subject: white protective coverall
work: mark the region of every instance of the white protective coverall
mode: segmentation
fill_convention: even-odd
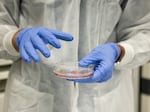
[[[123,12],[120,6],[120,0],[0,0],[0,58],[10,59],[14,60],[9,76],[6,92],[5,108],[4,112],[134,112],[133,98],[132,75],[132,68],[136,67],[145,63],[150,59],[150,0],[129,0]],[[126,52],[124,57],[121,63],[115,67],[112,78],[106,82],[102,83],[76,83],[55,77],[53,73],[53,67],[55,63],[63,61],[75,61],[79,60],[98,45],[103,44],[107,42],[116,42],[121,44],[125,48]],[[46,59],[41,56],[42,60],[38,63],[33,63],[27,64],[22,60],[20,58],[19,53],[16,52],[12,45],[11,39],[15,32],[20,28],[32,27],[36,27],[38,26],[42,26],[70,33],[74,36],[74,40],[71,42],[67,42],[61,41],[62,46],[61,49],[56,49],[50,46],[51,56],[50,58]]]

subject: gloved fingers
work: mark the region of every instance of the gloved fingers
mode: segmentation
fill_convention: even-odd
[[[104,82],[108,80],[113,76],[109,74],[112,74],[112,71],[111,71],[107,73],[106,73],[105,77],[104,77],[100,80],[97,82]]]
[[[60,42],[59,41],[51,32],[47,30],[41,29],[38,34],[42,39],[42,40],[46,41],[51,45],[56,48],[60,48],[61,46]]]
[[[68,81],[72,81],[80,83],[89,83],[98,82],[99,80],[99,79],[103,78],[100,76],[102,75],[98,73],[100,72],[96,73],[95,72],[98,72],[96,71],[94,72],[93,76],[92,76],[88,78],[80,79],[67,79]]]
[[[19,46],[20,50],[19,48],[20,54],[22,58],[26,63],[30,63],[31,61],[31,60],[29,56],[24,48],[24,46]]]
[[[84,79],[67,79],[67,80],[81,83],[88,83],[99,82],[103,82],[109,79],[110,77],[111,79],[112,73],[110,73],[108,69],[110,68],[108,67],[107,69],[107,65],[103,62],[102,62],[98,65],[96,66],[98,67],[96,67],[94,72],[92,76],[88,78]]]
[[[34,47],[40,51],[45,57],[49,57],[50,56],[50,52],[48,48],[43,41],[38,35],[32,35],[31,41],[33,45],[33,47]]]
[[[50,30],[52,34],[56,36],[57,39],[59,39],[67,41],[72,41],[73,40],[73,36],[67,33],[61,32],[57,30]],[[48,30],[48,29],[47,28],[47,30]]]
[[[86,78],[84,79],[68,79],[66,80],[71,81],[81,83],[91,83],[95,81],[91,80],[91,78]]]
[[[94,76],[98,76],[100,77],[96,79],[98,79],[98,82],[103,82],[111,78],[112,76],[112,68],[113,68],[110,62],[110,65],[108,61],[107,64],[105,61],[101,61],[101,62],[96,69],[94,73]]]
[[[31,57],[35,62],[39,62],[40,60],[40,59],[37,53],[35,48],[33,46],[31,42],[26,42],[28,43],[25,43],[24,47],[26,51],[26,52],[30,58]]]
[[[99,63],[100,59],[99,59],[94,55],[96,54],[93,54],[92,52],[90,53],[84,57],[84,58],[79,61],[79,65],[82,66],[87,66],[91,64],[95,64]]]
[[[79,79],[67,79],[68,81],[72,81],[80,83],[90,83],[97,82],[100,78],[100,74],[98,73],[100,72],[96,73],[97,71],[94,71],[93,75],[92,76],[88,78],[85,78],[81,79],[83,78]]]

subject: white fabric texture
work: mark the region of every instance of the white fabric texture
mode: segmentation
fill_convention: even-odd
[[[13,31],[11,31],[6,34],[3,40],[3,45],[5,50],[11,55],[15,56],[19,56],[19,53],[17,52],[12,44],[12,40],[13,36],[16,32],[17,30]]]
[[[0,0],[0,29],[2,29],[0,32],[0,58],[6,58],[15,60],[11,68],[6,91],[5,107],[4,112],[134,112],[133,99],[132,76],[132,68],[136,67],[145,63],[150,59],[150,17],[150,0],[129,0],[123,12],[122,11],[118,0]],[[98,45],[100,45],[109,42],[109,40],[119,43],[125,47],[126,53],[124,58],[118,67],[114,69],[113,76],[109,81],[103,83],[81,84],[68,81],[64,79],[60,79],[54,76],[53,71],[55,63],[69,61],[77,61],[84,57],[89,52]],[[66,42],[60,41],[61,45],[61,49],[56,49],[50,46],[51,57],[47,59],[41,57],[41,62],[27,64],[8,49],[4,49],[7,43],[4,42],[8,37],[10,31],[14,32],[14,28],[38,27],[39,26],[43,26],[52,29],[57,29],[69,33],[74,36],[74,40],[71,42]]]
[[[116,67],[116,69],[122,66],[123,65],[124,65],[132,61],[134,57],[135,54],[133,49],[132,46],[128,45],[130,44],[123,43],[119,43],[119,45],[120,45],[125,49],[125,53],[121,61],[116,63],[115,69]]]

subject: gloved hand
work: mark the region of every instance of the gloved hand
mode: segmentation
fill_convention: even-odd
[[[19,32],[16,37],[16,45],[18,48],[21,56],[24,61],[28,63],[32,61],[30,60],[35,60],[33,61],[38,62],[40,59],[38,54],[36,50],[38,50],[44,55],[42,56],[48,57],[50,56],[50,52],[46,45],[47,44],[49,44],[56,48],[60,48],[61,46],[59,39],[67,41],[69,41],[73,40],[73,37],[69,34],[64,33],[56,30],[51,30],[46,28],[40,27],[36,28],[27,28]]]
[[[93,75],[89,78],[83,79],[70,79],[72,80],[68,79],[68,80],[76,82],[85,83],[99,82],[103,82],[106,81],[112,77],[112,74],[114,66],[115,61],[118,59],[119,53],[119,46],[118,48],[117,44],[113,43],[109,43],[102,45],[95,48],[86,56],[81,60],[80,59],[79,65],[82,66],[87,66],[91,64],[94,64],[95,66]]]

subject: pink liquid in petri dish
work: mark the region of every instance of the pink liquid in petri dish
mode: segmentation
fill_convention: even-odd
[[[59,69],[54,71],[55,75],[61,78],[68,78],[72,79],[83,78],[87,78],[91,76],[92,76],[92,71],[90,70],[79,70],[81,71],[77,70],[68,71],[60,70]]]

